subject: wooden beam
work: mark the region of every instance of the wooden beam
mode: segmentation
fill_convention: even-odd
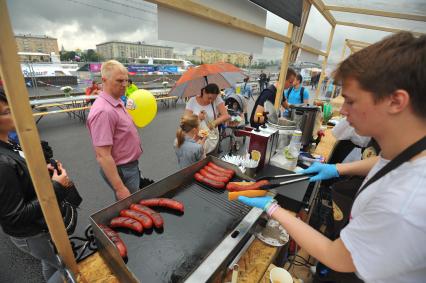
[[[21,145],[23,149],[28,167],[36,193],[52,239],[56,247],[61,258],[69,269],[76,275],[78,275],[78,269],[58,205],[41,147],[39,135],[33,117],[29,101],[29,97],[19,63],[16,44],[9,17],[6,0],[0,0],[0,74],[2,78],[15,125]]]
[[[396,33],[406,31],[408,31],[409,30],[404,30],[392,28],[376,26],[349,22],[337,21],[336,24],[339,25],[355,27],[367,29],[377,30],[382,31]],[[410,31],[408,32],[410,32],[416,36],[420,36],[421,35],[425,33],[423,33]]]
[[[146,0],[149,2],[165,7],[173,9],[179,11],[187,13],[194,16],[210,20],[217,23],[244,31],[253,34],[260,36],[266,37],[282,42],[288,43],[291,41],[289,37],[284,36],[280,34],[235,17],[231,16],[230,15],[201,4],[199,4],[189,0]]]
[[[300,48],[294,44],[297,43],[301,43],[306,26],[309,16],[310,11],[312,4],[307,0],[303,0],[303,6],[301,19],[301,23],[299,27],[294,27],[293,36],[291,40],[293,44],[292,50],[290,56],[290,62],[295,62],[298,54],[299,49]]]
[[[426,15],[405,14],[405,13],[390,12],[377,10],[364,9],[362,8],[348,7],[329,5],[325,5],[325,9],[329,11],[335,11],[353,13],[357,14],[361,14],[377,16],[393,18],[403,19],[407,20],[420,21],[426,22]]]
[[[322,0],[309,0],[311,4],[315,6],[317,9],[330,24],[331,26],[335,26],[336,24],[336,20],[332,14],[329,11],[325,9],[325,5]]]
[[[347,39],[347,43],[353,46],[366,47],[371,45],[371,43],[360,41]]]
[[[303,44],[299,43],[298,43],[293,44],[297,47],[309,52],[315,54],[322,56],[326,56],[327,54],[326,52],[319,50]]]
[[[347,43],[348,39],[346,39],[343,46],[341,57],[340,64],[345,58],[347,46]],[[336,87],[336,83],[335,85],[334,83],[332,93],[334,93]],[[341,95],[342,89],[341,87],[340,90],[340,94],[339,92],[338,96]]]
[[[345,39],[345,44],[344,42],[342,53],[340,62],[341,61],[343,61],[344,60],[347,46],[346,42],[348,41],[346,40]]]
[[[358,51],[367,47],[368,46],[361,46],[351,45],[349,46],[351,50],[356,51]]]
[[[290,55],[292,47],[292,43],[286,45],[284,49],[282,58],[280,71],[278,84],[276,96],[274,105],[277,110],[280,108],[282,97],[284,90],[284,86],[286,78],[287,72],[287,71],[289,64]],[[290,22],[288,28],[287,33],[287,37],[292,38],[293,31],[294,29],[294,25]]]
[[[355,53],[357,51],[359,50],[357,50],[353,47],[352,46],[348,46],[351,52],[351,54]]]
[[[333,26],[330,33],[328,42],[327,46],[326,55],[323,60],[322,69],[322,71],[320,77],[318,86],[316,90],[316,97],[314,98],[318,99],[322,84],[325,76],[325,72],[327,65],[328,58],[331,48],[333,38],[335,29],[335,26]]]

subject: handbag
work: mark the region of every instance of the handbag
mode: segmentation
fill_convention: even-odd
[[[63,202],[62,200],[60,207],[63,218],[64,224],[68,235],[72,235],[76,229],[78,217],[77,207],[74,206],[67,201],[65,199]]]
[[[215,151],[217,148],[219,144],[219,132],[218,127],[216,127],[212,129],[210,129],[205,121],[200,122],[200,128],[201,130],[205,130],[209,133],[205,141],[203,148],[206,155]],[[214,108],[213,103],[211,105],[213,110],[214,116],[214,121],[216,118],[216,113]]]
[[[78,213],[77,209],[82,202],[82,198],[78,192],[78,191],[73,182],[72,185],[66,189],[67,194],[64,200],[59,203],[59,208],[61,212],[64,224],[68,235],[72,235],[77,227]],[[47,227],[44,217],[38,221],[41,226]]]

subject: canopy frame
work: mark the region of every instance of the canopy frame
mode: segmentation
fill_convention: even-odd
[[[39,141],[39,135],[34,121],[29,103],[29,97],[20,68],[15,41],[5,0],[0,0],[0,51],[0,73],[4,81],[4,86],[8,94],[9,104],[21,143],[26,156],[29,169],[51,236],[66,267],[78,275],[78,268],[69,242],[49,176],[44,168],[45,165]],[[285,43],[280,72],[278,92],[274,106],[279,107],[286,74],[293,46],[324,57],[321,78],[318,88],[322,85],[335,29],[337,25],[384,31],[393,33],[403,31],[403,29],[399,29],[340,21],[336,20],[330,11],[337,11],[417,21],[426,22],[426,15],[415,15],[357,8],[326,5],[322,0],[304,0],[316,8],[328,22],[331,26],[326,52],[312,47],[302,44],[300,34],[293,39],[294,27],[290,22],[286,36],[235,17],[231,15],[194,2],[189,0],[146,0],[155,4],[177,10],[230,27],[236,29],[279,41]],[[417,36],[424,34],[424,32],[412,32]],[[358,48],[353,45],[352,53]],[[319,95],[319,91],[316,91],[316,99]]]

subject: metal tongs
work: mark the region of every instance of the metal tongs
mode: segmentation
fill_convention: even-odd
[[[293,174],[289,174],[270,176],[266,176],[257,178],[256,181],[265,180],[269,180],[285,178],[300,176],[304,176],[303,177],[277,183],[272,184],[264,185],[260,188],[267,190],[273,189],[281,186],[299,182],[307,180],[314,174],[298,173],[291,173]]]

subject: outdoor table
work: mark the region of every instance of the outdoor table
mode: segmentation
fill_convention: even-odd
[[[30,101],[30,105],[33,106],[48,104],[60,103],[64,103],[68,102],[77,103],[83,101],[83,102],[87,100],[88,99],[95,99],[99,96],[97,95],[79,95],[75,96],[72,96],[55,98],[41,99],[35,99]]]
[[[41,109],[46,108],[57,107],[62,110],[57,110],[41,112],[36,112],[32,115],[38,118],[36,122],[37,123],[46,115],[58,113],[68,113],[69,117],[78,118],[83,121],[85,121],[86,117],[85,111],[91,107],[87,105],[86,101],[92,99],[96,99],[99,95],[76,95],[78,96],[61,97],[57,98],[39,99],[31,100],[30,105],[35,108]]]

